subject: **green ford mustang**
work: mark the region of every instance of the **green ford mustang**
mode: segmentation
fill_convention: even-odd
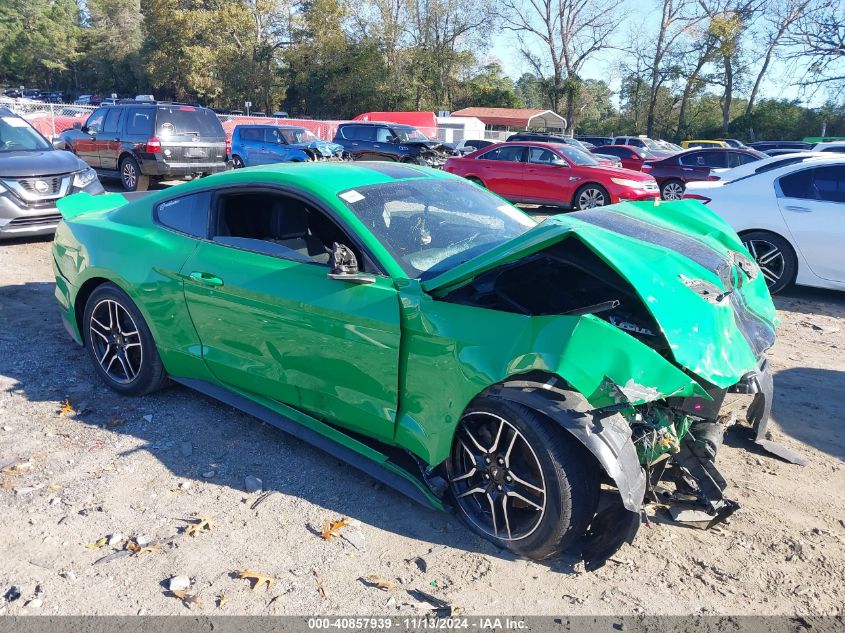
[[[776,315],[763,277],[731,228],[697,202],[623,204],[535,221],[495,195],[458,177],[416,166],[379,163],[264,166],[220,174],[161,191],[142,194],[75,195],[59,202],[63,218],[54,242],[56,294],[67,331],[88,350],[101,379],[120,394],[145,395],[173,380],[218,398],[316,444],[426,504],[455,509],[477,533],[521,555],[543,560],[578,542],[589,569],[598,566],[637,530],[644,500],[695,505],[719,521],[737,508],[721,494],[726,484],[712,464],[724,432],[718,410],[727,391],[755,393],[748,420],[764,446],[772,390],[762,353],[773,344]],[[612,502],[598,505],[601,490]]]

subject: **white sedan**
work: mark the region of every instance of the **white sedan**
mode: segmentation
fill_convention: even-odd
[[[685,198],[698,199],[729,222],[741,237],[745,246],[755,258],[772,292],[778,292],[791,283],[845,291],[845,157],[815,158],[785,165],[730,180],[694,182],[688,183]]]

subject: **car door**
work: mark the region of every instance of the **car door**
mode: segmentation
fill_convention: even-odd
[[[832,165],[800,170],[780,178],[776,185],[780,210],[793,237],[813,273],[822,278],[845,283],[845,259],[842,255],[842,245],[845,241],[845,165]]]
[[[273,163],[286,162],[290,159],[292,152],[285,139],[278,129],[270,127],[263,128],[263,146],[266,152],[265,157],[267,161]]]
[[[549,202],[555,204],[569,204],[572,200],[577,181],[572,180],[573,170],[567,161],[554,152],[546,148],[538,147],[528,147],[522,187],[525,199],[535,201]]]
[[[267,161],[266,151],[263,146],[263,132],[261,128],[251,127],[242,127],[239,132],[242,150],[245,155],[243,157],[247,166],[251,166],[265,164]]]
[[[97,143],[98,137],[101,132],[108,108],[100,108],[92,113],[87,120],[82,130],[84,134],[74,141],[73,145],[74,153],[89,165],[96,168],[100,168],[100,161]]]
[[[502,145],[484,153],[475,159],[478,163],[475,170],[487,188],[501,196],[514,200],[526,199],[523,182],[525,162],[525,147],[520,145]]]
[[[322,240],[342,242],[356,250],[358,241],[331,219],[331,215],[306,203],[300,197],[270,189],[228,189],[218,195],[213,206],[211,240],[201,242],[182,270],[187,305],[202,345],[204,363],[218,380],[236,389],[288,404],[319,418],[385,439],[392,439],[398,399],[398,374],[400,331],[398,295],[390,278],[373,273],[371,283],[357,283],[329,278],[328,254],[308,255],[285,244],[314,240],[314,226],[321,225]],[[307,209],[307,220],[302,220],[303,209]]]
[[[107,110],[103,125],[102,131],[98,136],[96,143],[101,169],[117,170],[117,164],[121,151],[121,142],[119,131],[125,108],[114,106],[110,106]]]
[[[698,151],[682,154],[677,161],[679,165],[677,175],[685,182],[696,180],[702,180],[706,179],[710,172],[711,167],[724,166],[726,161],[722,160],[718,165],[712,158],[708,158],[708,152]]]
[[[386,126],[362,126],[362,140],[360,141],[362,146],[361,160],[398,160],[396,146],[393,142],[396,138],[390,129]]]

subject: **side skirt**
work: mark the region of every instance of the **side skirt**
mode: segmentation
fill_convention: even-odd
[[[391,462],[388,456],[334,427],[323,423],[295,409],[274,401],[234,391],[206,381],[188,378],[171,377],[172,380],[253,416],[353,466],[424,506],[443,511],[450,509],[431,492],[419,476]]]

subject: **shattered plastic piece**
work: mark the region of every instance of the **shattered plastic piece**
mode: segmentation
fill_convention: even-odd
[[[263,489],[263,484],[262,480],[257,477],[251,476],[246,476],[244,479],[244,488],[247,493],[252,493],[259,492]]]
[[[672,506],[669,509],[669,513],[674,521],[682,523],[708,523],[716,518],[716,515],[711,515],[703,511]]]
[[[246,579],[252,582],[251,590],[254,591],[261,585],[266,584],[266,588],[269,589],[275,581],[274,577],[249,569],[236,572],[237,578]]]
[[[173,592],[180,591],[185,591],[190,588],[191,583],[190,578],[186,576],[176,576],[171,578],[168,583],[168,587],[169,591]]]
[[[89,549],[99,549],[107,545],[109,540],[108,537],[102,537],[95,542],[85,545]]]
[[[76,413],[75,409],[72,405],[69,399],[65,399],[60,405],[58,412],[59,416],[70,415]]]
[[[18,600],[21,596],[21,591],[19,587],[13,585],[4,593],[3,597],[6,602],[13,602]]]

